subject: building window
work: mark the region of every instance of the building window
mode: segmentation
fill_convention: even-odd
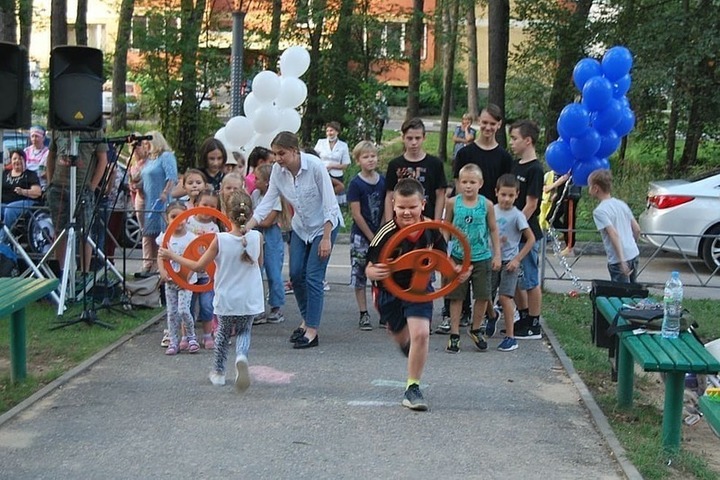
[[[366,50],[377,52],[378,56],[382,58],[395,59],[407,59],[410,52],[410,42],[408,36],[410,24],[402,22],[384,22],[379,24],[374,28],[365,28],[363,37]],[[421,59],[425,60],[427,53],[427,25],[423,24],[423,33]]]
[[[106,42],[106,28],[105,24],[87,24],[87,46],[99,49],[105,52]],[[68,45],[77,45],[75,25],[70,23],[68,26]]]
[[[179,12],[168,11],[160,12],[152,11],[143,16],[133,16],[132,20],[130,44],[131,48],[143,50],[173,49],[177,44],[180,38],[180,32],[181,20]]]

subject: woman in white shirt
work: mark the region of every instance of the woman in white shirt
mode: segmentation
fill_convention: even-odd
[[[318,140],[315,146],[315,150],[329,172],[338,203],[342,205],[346,204],[346,199],[344,183],[344,172],[351,162],[348,145],[337,137],[342,129],[339,123],[333,121],[326,124],[326,138]]]
[[[289,274],[302,319],[301,323],[289,339],[297,350],[318,346],[318,330],[321,319],[324,300],[323,283],[330,255],[340,226],[345,225],[335,196],[330,178],[325,167],[318,157],[300,151],[298,137],[290,132],[280,132],[273,140],[271,145],[276,161],[273,165],[267,192],[255,210],[253,217],[246,226],[247,232],[259,224],[273,209],[277,199],[281,196],[293,207],[292,227],[289,251]]]

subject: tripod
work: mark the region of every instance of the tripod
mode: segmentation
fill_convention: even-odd
[[[58,308],[58,316],[62,315],[69,281],[73,286],[74,291],[75,278],[76,233],[77,223],[77,172],[78,146],[79,140],[74,133],[70,133],[70,153],[68,157],[70,161],[69,223],[56,239],[46,255],[48,256],[66,236],[65,255],[63,265],[63,273],[61,283],[60,298],[61,302]],[[96,325],[112,330],[113,326],[99,320],[95,311],[87,308],[87,300],[83,291],[83,310],[79,317],[61,322],[49,329],[54,330],[83,322],[89,325]],[[89,237],[88,230],[83,223],[84,211],[87,207],[83,198],[83,215],[81,219],[81,231],[83,251],[81,253],[81,267],[84,273],[85,267],[85,246],[89,241],[93,248],[97,248]],[[106,258],[102,255],[103,260],[107,262]]]
[[[129,171],[134,154],[137,142],[133,140],[128,164],[118,183],[114,181],[117,174],[117,163],[121,152],[125,144],[134,138],[134,136],[115,139],[107,139],[110,145],[117,143],[119,147],[111,162],[109,161],[106,171],[103,176],[102,191],[107,191],[107,186],[112,180],[114,185],[120,185],[111,207],[105,201],[103,215],[101,218],[102,228],[105,229],[106,241],[107,243],[107,235],[110,235],[111,240],[117,244],[117,240],[109,229],[109,226],[107,221],[115,210],[120,197],[124,192],[125,180]],[[107,261],[104,262],[104,280],[105,282],[102,301],[96,310],[106,309],[134,317],[130,311],[132,307],[125,292],[126,272],[126,248],[124,244],[122,245],[123,257],[123,273],[118,277],[122,284],[121,295],[119,302],[112,303],[109,298],[108,267],[111,263]],[[95,205],[96,213],[100,207],[100,201]],[[93,304],[95,299],[93,295]]]

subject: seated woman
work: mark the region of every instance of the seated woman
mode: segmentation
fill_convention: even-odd
[[[11,169],[2,171],[2,215],[4,223],[10,228],[21,215],[35,205],[42,194],[39,178],[35,172],[27,169],[25,153],[21,150],[12,150],[10,154],[11,158]],[[0,233],[0,241],[4,242],[7,240],[4,229]]]

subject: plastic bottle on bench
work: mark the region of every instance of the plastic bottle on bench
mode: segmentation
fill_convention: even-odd
[[[679,272],[673,271],[670,278],[666,283],[664,289],[664,313],[661,333],[663,338],[673,339],[678,338],[680,330],[680,322],[682,314],[683,286],[679,276]]]

